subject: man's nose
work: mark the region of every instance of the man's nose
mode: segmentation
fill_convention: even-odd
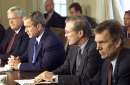
[[[98,43],[96,49],[99,50],[101,50],[101,47]]]

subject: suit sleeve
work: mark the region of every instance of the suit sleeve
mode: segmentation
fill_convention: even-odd
[[[49,38],[47,38],[45,42],[44,40],[44,43],[42,42],[40,51],[39,52],[35,63],[34,64],[30,62],[32,61],[26,63],[22,63],[20,67],[20,70],[25,71],[41,71],[48,70],[50,71],[56,68],[62,64],[63,64],[63,63],[65,59],[65,54],[64,49],[61,43],[58,42],[60,41],[56,41],[56,38],[51,39],[53,38],[51,37]],[[32,57],[31,55],[30,57]]]
[[[69,54],[66,58],[66,59],[63,65],[62,65],[53,71],[54,74],[62,75],[65,74],[70,74],[70,67],[69,58]]]

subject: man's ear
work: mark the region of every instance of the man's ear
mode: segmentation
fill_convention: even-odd
[[[116,44],[116,48],[119,48],[121,46],[122,42],[122,40],[120,39],[116,41],[118,42],[114,44]]]
[[[79,31],[80,38],[81,37],[85,34],[84,33],[83,30]]]
[[[40,24],[36,24],[38,25],[35,27],[39,28],[40,26]]]
[[[41,24],[37,24],[37,26],[36,26],[39,31],[42,27],[42,25]]]

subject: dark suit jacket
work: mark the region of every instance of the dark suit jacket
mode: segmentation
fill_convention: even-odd
[[[5,31],[5,29],[0,23],[0,44],[3,39]]]
[[[97,25],[96,21],[91,17],[87,16],[85,16],[89,24],[86,25],[88,26],[92,29],[96,27]]]
[[[79,73],[78,72],[79,76],[76,76],[76,67],[75,62],[76,64],[77,51],[77,47],[74,46],[73,48],[73,46],[69,48],[68,54],[67,58],[65,62],[61,67],[56,69],[57,70],[52,71],[55,73],[53,74],[57,74],[60,75],[58,79],[59,79],[59,83],[61,83],[61,85],[91,85],[91,84],[96,82],[97,83],[96,81],[98,81],[98,72],[100,72],[101,64],[102,59],[101,61],[100,56],[100,55],[96,49],[96,45],[94,41],[92,40],[94,39],[89,39],[86,46],[85,47],[83,54],[83,57]]]
[[[67,18],[64,18],[54,11],[52,16],[46,24],[47,29],[48,28],[53,27],[64,28],[65,26],[65,19]],[[46,14],[44,14],[45,16],[46,19]]]
[[[35,63],[32,63],[33,53],[32,53],[34,45],[35,40],[34,38],[30,40],[30,43],[29,43],[27,55],[24,56],[28,58],[28,62],[24,63],[23,62],[20,66],[20,70],[23,71],[41,71],[48,70],[50,71],[56,68],[62,64],[64,63],[65,57],[65,53],[63,43],[58,39],[56,35],[54,35],[51,31],[47,30],[45,30],[43,35],[42,36],[42,37],[38,46],[38,48],[36,54],[36,59]]]
[[[5,33],[5,35],[0,45],[0,57],[4,63],[6,62],[9,56],[9,55],[13,54],[11,55],[18,56],[22,56],[26,50],[26,48],[28,45],[29,38],[27,34],[26,35],[25,30],[24,26],[22,27],[21,28],[18,34],[17,35],[17,36],[14,43],[13,44],[11,48],[11,50],[9,54],[6,53],[6,51],[8,44],[9,44],[12,37],[14,33],[13,29],[12,31],[11,28],[8,28]]]
[[[113,84],[111,85],[130,85],[130,49],[123,48],[120,53],[117,59],[117,60],[114,72],[113,79]],[[107,85],[107,73],[108,63],[109,62],[105,61],[102,68],[101,84],[102,85]]]

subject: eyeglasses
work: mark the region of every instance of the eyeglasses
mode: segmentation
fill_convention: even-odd
[[[69,31],[67,31],[66,29],[65,34],[68,34],[74,32],[73,30]]]

